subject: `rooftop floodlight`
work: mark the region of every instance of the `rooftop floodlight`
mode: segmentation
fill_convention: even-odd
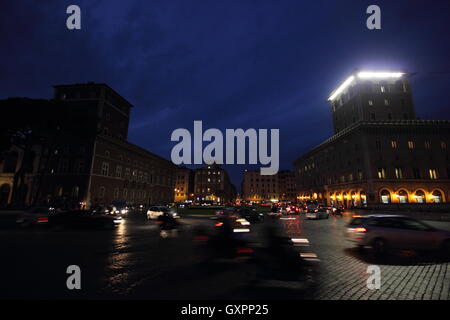
[[[378,72],[366,71],[362,71],[357,74],[358,78],[370,79],[371,78],[399,78],[404,75],[404,73],[398,72]]]
[[[337,89],[334,92],[329,98],[329,99],[327,100],[332,101],[341,93],[352,83],[356,76],[352,75]]]

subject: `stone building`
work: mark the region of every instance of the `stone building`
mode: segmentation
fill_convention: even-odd
[[[227,172],[217,164],[208,164],[202,168],[196,169],[194,179],[194,200],[199,201],[210,201],[225,204],[223,203],[234,202],[237,194],[235,186],[231,182]]]
[[[174,191],[174,196],[175,202],[183,202],[190,201],[194,200],[194,171],[188,168],[179,166],[177,169],[176,174],[175,188]]]
[[[74,207],[121,202],[133,205],[146,205],[173,202],[176,166],[169,161],[127,141],[131,104],[106,84],[94,83],[63,85],[54,86],[54,98],[48,101],[49,108],[41,107],[41,111],[46,117],[51,118],[55,110],[61,110],[61,127],[57,126],[58,132],[45,133],[45,138],[37,145],[32,169],[29,173],[31,181],[25,204],[48,204],[67,207]],[[5,183],[11,189],[13,181],[5,182],[5,175],[16,175],[6,161],[0,164],[0,181],[3,181],[0,189],[5,190]],[[3,100],[2,104],[8,106],[9,100]]]
[[[294,164],[296,168],[298,195],[301,199],[313,198],[328,204],[341,204],[348,207],[384,204],[411,204],[442,203],[447,202],[450,196],[450,121],[442,120],[417,120],[407,74],[399,72],[361,72],[357,71],[330,95],[329,100],[333,117],[334,135],[296,160]]]

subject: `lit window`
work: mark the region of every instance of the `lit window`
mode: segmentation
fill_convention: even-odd
[[[427,141],[425,143],[425,147],[426,149],[430,149],[431,144],[429,143],[431,142]]]
[[[385,168],[379,168],[377,174],[379,179],[385,179]]]
[[[373,106],[373,100],[369,100],[368,102],[369,106]]]
[[[447,147],[447,146],[446,142],[441,141],[443,142],[441,142],[441,147],[442,149],[446,149]]]
[[[382,93],[386,92],[386,90],[385,86],[381,86],[380,88],[381,92],[384,92]]]
[[[396,149],[397,147],[397,141],[393,141],[395,140],[391,141],[391,145],[393,149]]]
[[[408,148],[410,149],[414,149],[415,145],[413,141],[408,141]]]
[[[387,107],[389,104],[389,100],[388,99],[384,99],[384,103]]]
[[[397,179],[402,179],[403,177],[402,169],[400,168],[395,168],[395,174]]]
[[[438,179],[438,177],[436,169],[429,169],[430,180],[431,179],[433,180]]]

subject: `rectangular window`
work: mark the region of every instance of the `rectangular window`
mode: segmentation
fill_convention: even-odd
[[[420,169],[417,168],[413,168],[413,175],[415,179],[419,179],[421,178]]]
[[[363,175],[362,171],[359,171],[358,174],[358,179],[361,180],[363,179]]]
[[[415,147],[415,145],[413,141],[408,141],[408,148],[410,149],[414,149]]]
[[[397,179],[402,179],[403,177],[402,168],[395,168],[395,174]]]
[[[99,190],[99,198],[102,198],[100,199],[104,198],[105,194],[105,187],[101,186]]]
[[[116,169],[116,177],[121,178],[122,176],[122,168],[121,166],[117,166]]]
[[[428,141],[425,141],[425,149],[430,149],[431,145],[432,144]]]
[[[441,142],[441,147],[442,149],[446,149],[447,147],[447,146],[446,142],[441,141],[443,142]]]
[[[386,92],[386,87],[382,85],[381,87],[380,85],[380,90],[382,93]]]
[[[439,178],[438,177],[436,169],[432,169],[434,168],[430,169],[429,170],[430,179],[434,180]]]
[[[373,106],[373,100],[368,100],[368,102],[369,106]]]
[[[387,106],[389,106],[390,103],[388,99],[384,99],[384,104]]]
[[[393,149],[397,149],[397,141],[393,141],[395,140],[391,141],[391,145]]]
[[[101,171],[101,175],[106,176],[108,176],[109,170],[109,163],[105,162],[103,162],[102,165]]]
[[[378,179],[385,179],[386,175],[385,177],[385,168],[379,168],[377,173]]]

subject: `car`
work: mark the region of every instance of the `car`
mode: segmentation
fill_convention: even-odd
[[[40,225],[44,226],[49,224],[49,217],[56,212],[54,208],[50,207],[34,207],[27,210],[20,214],[16,222],[23,227],[28,227]]]
[[[240,217],[245,219],[250,222],[260,222],[264,221],[264,214],[256,211],[255,209],[243,208],[238,211]]]
[[[110,229],[122,222],[122,218],[121,215],[113,214],[108,215],[96,213],[90,210],[74,210],[70,211],[66,211],[57,213],[49,217],[49,224],[51,227],[64,228],[95,228]]]
[[[365,216],[354,216],[346,228],[346,239],[355,244],[361,249],[367,246],[372,247],[376,254],[383,254],[387,253],[389,249],[402,249],[423,251],[434,250],[442,250],[448,257],[450,254],[450,231],[442,230],[437,229],[419,220],[407,216],[399,215],[369,215]]]
[[[317,208],[313,210],[308,210],[308,211],[305,216],[308,219],[328,219],[329,217],[329,213],[327,209],[323,208]]]
[[[147,219],[150,220],[154,220],[158,218],[159,216],[163,215],[163,213],[167,212],[173,216],[175,218],[179,218],[179,216],[176,211],[175,208],[164,206],[152,206],[147,212]]]
[[[336,208],[332,207],[323,207],[323,209],[327,211],[328,214],[338,214]]]

